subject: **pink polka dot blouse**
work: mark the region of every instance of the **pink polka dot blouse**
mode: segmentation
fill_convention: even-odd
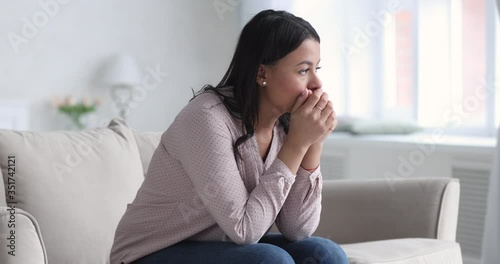
[[[233,150],[233,144],[243,133],[240,120],[232,117],[220,100],[213,92],[205,92],[194,99],[181,111],[168,129],[163,133],[160,143],[153,156],[144,181],[133,202],[129,204],[117,228],[110,258],[111,263],[129,263],[142,257],[184,240],[207,241],[231,241],[237,244],[257,243],[269,230],[274,222],[282,234],[290,240],[298,240],[309,237],[315,230],[320,220],[322,179],[320,168],[311,173],[301,168],[295,176],[277,156],[286,136],[278,121],[275,125],[270,149],[264,162],[260,156],[256,139],[252,137],[238,147],[243,159],[236,159]]]

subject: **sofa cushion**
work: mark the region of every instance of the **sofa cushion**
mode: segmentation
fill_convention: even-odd
[[[455,242],[442,240],[418,238],[405,238],[403,239],[397,239],[358,243],[341,245],[348,257],[350,264],[411,264],[415,263],[438,264],[462,264],[462,259],[460,246]]]
[[[33,216],[23,210],[15,208],[0,207],[0,238],[2,242],[7,242],[4,246],[0,247],[0,263],[7,264],[24,264],[28,263],[33,264],[47,264],[47,258],[44,244],[41,235],[39,226]]]
[[[144,175],[145,177],[152,157],[161,140],[162,132],[140,132],[134,130],[134,134],[138,147],[141,159]]]
[[[18,207],[32,214],[39,223],[46,247],[48,258],[51,263],[107,263],[116,227],[128,204],[132,202],[143,179],[143,172],[139,153],[132,130],[122,121],[112,120],[108,127],[76,132],[27,132],[0,130],[0,164],[5,182],[7,155],[14,155],[16,159],[16,193],[15,200]]]
[[[416,132],[423,130],[416,122],[410,120],[398,119],[368,119],[351,116],[345,116],[337,116],[338,123],[335,129],[335,132],[349,132],[355,135],[385,134],[408,134]]]
[[[350,133],[357,135],[380,134],[409,134],[423,130],[416,122],[405,120],[377,120],[361,119],[352,124],[350,128]]]

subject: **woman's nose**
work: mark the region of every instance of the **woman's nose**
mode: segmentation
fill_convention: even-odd
[[[309,89],[313,90],[318,89],[322,87],[322,83],[319,77],[316,73],[313,73],[310,80],[308,84],[308,89]]]

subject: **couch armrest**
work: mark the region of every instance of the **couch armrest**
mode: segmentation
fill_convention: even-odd
[[[26,212],[20,209],[11,210],[9,207],[0,207],[0,238],[2,242],[0,242],[0,263],[9,264],[23,264],[27,263],[34,264],[47,264],[47,255],[38,224],[33,216]]]
[[[4,180],[2,174],[2,170],[0,167],[0,207],[2,207],[6,206],[6,196],[5,191]]]
[[[326,237],[342,244],[388,239],[412,237],[444,239],[454,241],[456,232],[458,214],[459,192],[459,183],[458,179],[442,178],[414,178],[412,179],[384,179],[324,181],[321,221],[314,235]]]
[[[439,217],[438,221],[437,232],[436,238],[444,240],[455,241],[456,239],[457,223],[459,210],[460,190],[460,184],[458,179],[453,179],[447,184],[443,193],[441,204]]]

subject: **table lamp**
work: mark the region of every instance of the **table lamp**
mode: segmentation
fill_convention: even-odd
[[[111,88],[111,96],[118,111],[121,118],[126,120],[130,105],[133,99],[132,94],[135,86],[140,84],[142,79],[141,72],[134,57],[124,54],[120,54],[112,57],[104,69],[103,78],[103,82]]]

